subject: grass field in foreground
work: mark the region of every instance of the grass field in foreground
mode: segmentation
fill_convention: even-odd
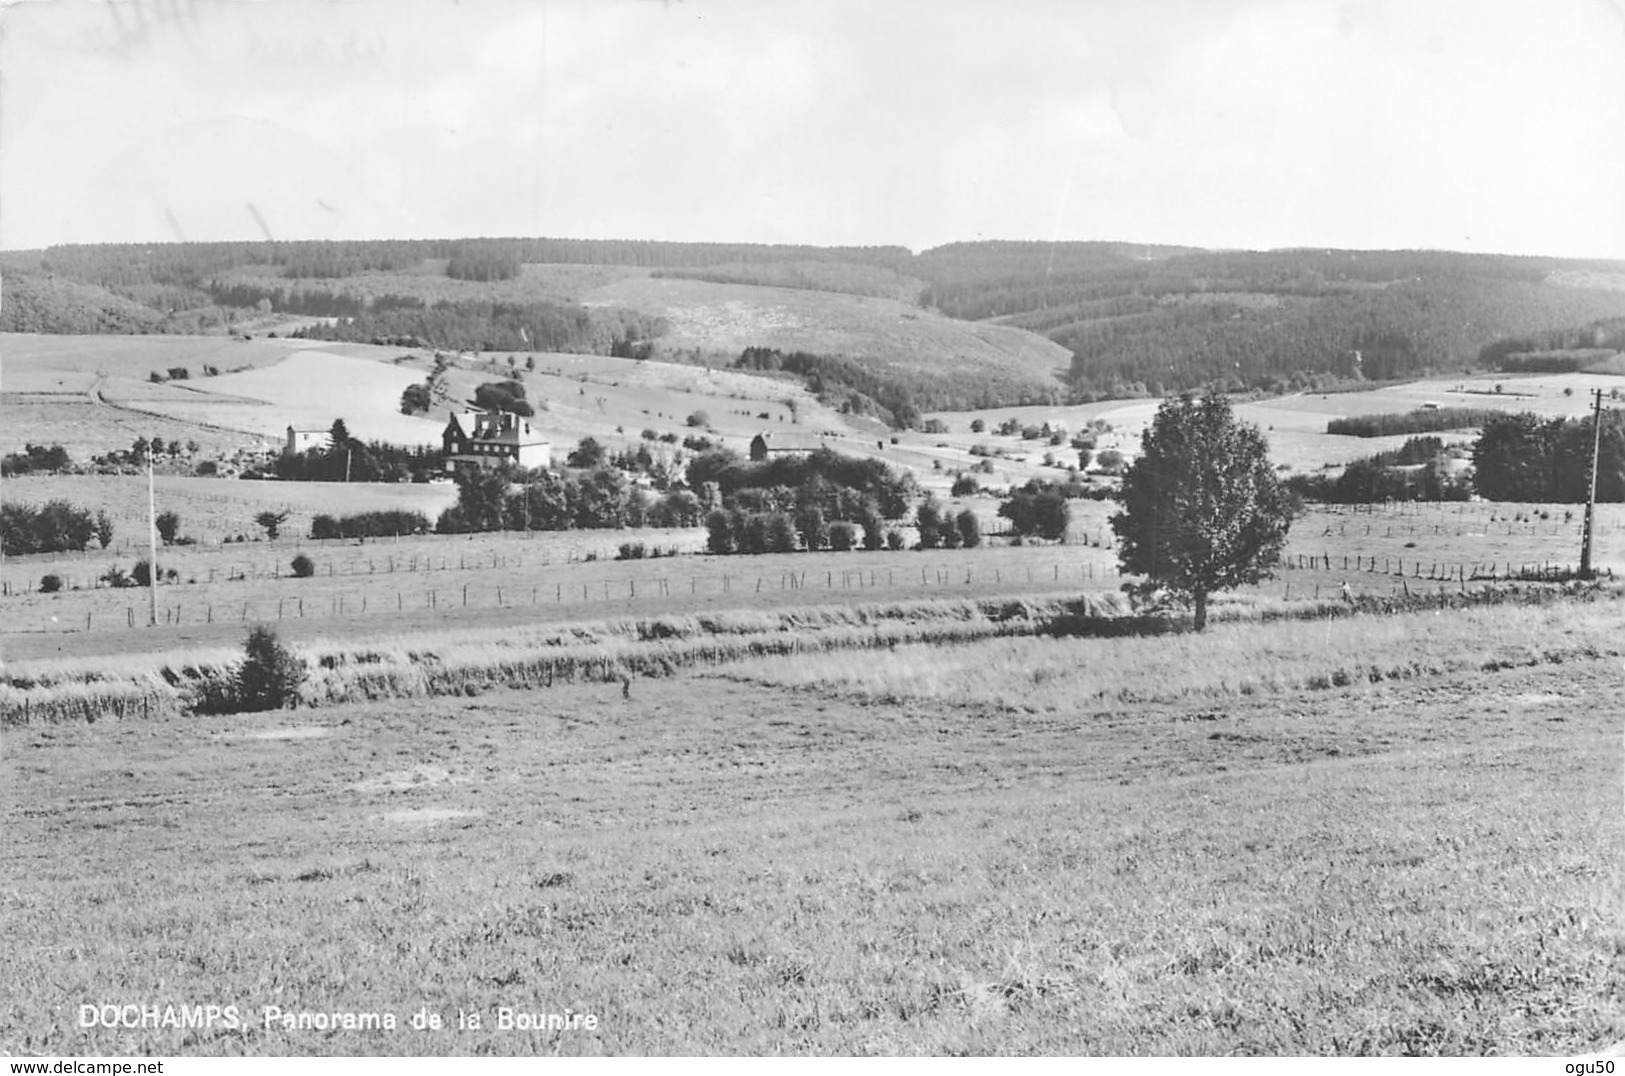
[[[3,906],[11,955],[0,1014],[0,1051],[11,1053],[440,1053],[813,1052],[1562,1054],[1594,1050],[1624,1037],[1619,715],[1625,708],[1618,658],[1577,658],[1551,665],[1189,703],[1059,705],[1044,711],[935,698],[876,706],[851,696],[690,676],[632,686],[598,685],[286,713],[25,728],[6,736]],[[249,1031],[81,1031],[75,1017],[85,1003],[238,1005]],[[287,1031],[263,1027],[265,1005],[292,1011],[397,1012],[397,1031]],[[596,1032],[494,1031],[502,1006],[529,1012],[593,1012]],[[424,1005],[445,1017],[442,1031],[412,1031],[407,1017]],[[456,1030],[457,1010],[484,1014],[484,1030]],[[1430,618],[1418,618],[1416,648],[1428,646]]]

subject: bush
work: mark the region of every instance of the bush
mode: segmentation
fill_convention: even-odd
[[[886,545],[888,550],[893,551],[900,551],[905,548],[906,540],[901,531],[895,529],[887,530],[886,537]]]
[[[333,539],[341,536],[337,520],[331,514],[318,514],[313,518],[309,537],[314,540]]]
[[[688,415],[686,419],[686,423],[689,427],[700,428],[704,428],[710,426],[710,420],[708,414],[702,410],[698,410]]]
[[[293,575],[298,578],[307,578],[313,576],[315,572],[315,565],[309,557],[303,554],[298,554],[292,559],[291,566]]]
[[[951,496],[956,497],[972,496],[979,492],[980,486],[974,477],[967,475],[961,475],[955,479],[951,489]]]
[[[180,518],[177,512],[167,510],[156,517],[156,527],[161,541],[166,545],[175,544]]]
[[[433,401],[431,389],[428,383],[420,382],[408,386],[403,390],[400,400],[399,409],[402,414],[411,415],[426,413],[430,410]]]
[[[306,677],[305,661],[281,644],[275,632],[268,627],[260,626],[252,630],[245,643],[245,659],[237,674],[236,707],[242,710],[280,709],[297,703],[299,690]]]
[[[134,586],[146,587],[151,585],[152,572],[150,561],[143,557],[135,563],[130,574]]]
[[[836,551],[850,551],[856,543],[856,528],[849,522],[841,521],[829,525],[827,533],[829,548]]]
[[[255,516],[256,521],[266,532],[268,538],[273,540],[278,537],[280,528],[290,514],[287,510],[277,512],[265,510]]]
[[[647,548],[643,542],[625,542],[620,544],[616,560],[629,560],[644,559],[648,552]]]
[[[63,586],[63,582],[60,576],[55,574],[46,574],[41,578],[40,585],[40,593],[55,593],[61,590]]]

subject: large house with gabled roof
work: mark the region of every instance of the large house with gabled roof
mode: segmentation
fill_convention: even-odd
[[[451,414],[443,435],[443,451],[446,471],[453,473],[475,467],[492,467],[508,462],[527,469],[551,466],[551,444],[532,425],[529,418],[510,412],[465,411]]]

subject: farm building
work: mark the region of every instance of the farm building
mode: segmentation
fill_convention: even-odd
[[[443,444],[446,471],[452,472],[476,466],[493,466],[510,461],[528,469],[549,466],[551,462],[551,444],[532,428],[529,419],[510,412],[467,411],[452,414],[443,433]]]
[[[757,434],[751,441],[749,455],[751,460],[758,461],[774,456],[791,455],[808,455],[826,446],[826,442],[819,436],[810,434],[775,434]]]
[[[331,427],[309,428],[297,428],[291,425],[287,427],[284,453],[291,455],[301,453],[313,449],[326,449],[330,443]]]

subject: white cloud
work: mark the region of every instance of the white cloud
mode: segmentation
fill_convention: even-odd
[[[924,245],[979,236],[1130,239],[1232,245],[1443,246],[1625,255],[1625,19],[1594,0],[1552,0],[1536,9],[1512,0],[1234,0],[955,2],[833,0],[514,3],[501,0],[249,4],[210,0],[183,6],[135,0],[113,5],[48,4],[6,9],[0,51],[8,91],[0,99],[0,245],[172,237],[172,217],[190,238],[256,237],[248,203],[287,236],[534,234]]]

